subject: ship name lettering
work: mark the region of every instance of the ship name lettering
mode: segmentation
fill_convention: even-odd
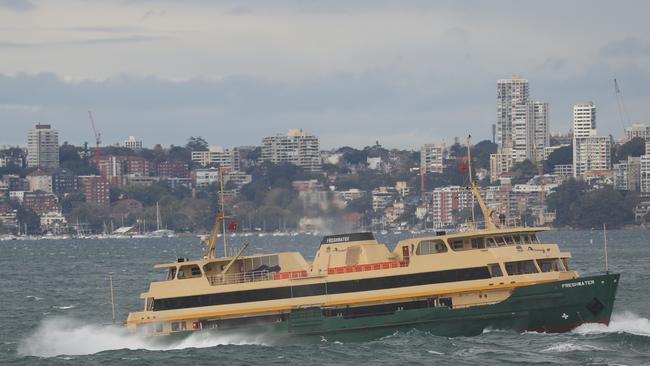
[[[569,283],[566,283],[562,284],[562,288],[570,288],[584,286],[588,286],[593,285],[595,284],[595,280],[588,280],[584,281],[581,281]]]
[[[334,243],[345,242],[349,241],[349,237],[340,237],[336,238],[328,238],[327,241],[328,244]]]

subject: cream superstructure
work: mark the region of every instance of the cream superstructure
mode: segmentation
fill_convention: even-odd
[[[322,307],[358,306],[435,296],[440,300],[450,302],[454,308],[483,305],[503,301],[516,286],[575,278],[577,273],[566,268],[570,253],[561,252],[556,244],[539,244],[536,234],[541,228],[517,228],[485,230],[401,240],[392,251],[374,240],[352,240],[356,234],[326,237],[317,252],[313,262],[309,263],[297,252],[276,253],[257,255],[188,261],[184,260],[155,266],[167,270],[166,280],[151,283],[149,290],[141,295],[145,302],[144,310],[129,314],[128,324],[131,329],[143,324],[155,323],[158,333],[166,334],[175,330],[199,329],[203,320],[284,314],[296,308],[318,304]],[[226,293],[301,287],[303,285],[328,284],[365,279],[379,279],[397,276],[449,271],[470,268],[487,268],[489,278],[472,279],[471,275],[465,280],[382,289],[233,303],[220,305],[192,307],[154,311],[154,299],[186,298],[209,294],[215,296]]]

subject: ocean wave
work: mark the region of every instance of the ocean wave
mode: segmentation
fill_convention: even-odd
[[[44,299],[44,298],[39,297],[37,296],[31,295],[27,295],[26,298],[33,301],[40,301]]]
[[[94,354],[105,351],[123,349],[135,350],[140,349],[159,351],[174,350],[190,348],[203,348],[234,344],[239,345],[250,344],[265,345],[269,338],[262,335],[240,335],[236,334],[220,335],[203,332],[190,335],[186,338],[173,341],[131,333],[123,327],[115,326],[106,326],[85,323],[72,318],[62,317],[56,317],[43,320],[35,331],[20,341],[17,350],[20,356],[52,357],[64,355],[69,356]]]
[[[557,352],[561,353],[565,352],[584,351],[601,351],[605,349],[594,346],[583,344],[577,344],[568,342],[566,343],[561,343],[553,345],[543,350],[543,352]]]
[[[599,324],[594,323],[582,325],[573,330],[574,333],[585,335],[609,333],[626,333],[646,337],[650,337],[650,320],[639,316],[631,312],[627,311],[619,314],[613,314],[609,325]]]
[[[64,306],[54,306],[52,307],[60,310],[66,310],[71,309],[76,307],[76,305],[66,305]]]

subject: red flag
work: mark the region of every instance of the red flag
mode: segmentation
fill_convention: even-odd
[[[467,167],[464,160],[463,160],[460,165],[459,169],[462,174],[465,174],[467,171]]]
[[[236,231],[237,229],[237,223],[235,221],[231,221],[228,226],[228,230],[232,231]]]

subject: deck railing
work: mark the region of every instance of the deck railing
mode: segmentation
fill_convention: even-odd
[[[241,283],[254,282],[272,280],[289,279],[307,277],[308,274],[306,270],[302,270],[298,271],[282,272],[259,271],[243,272],[223,275],[223,274],[206,276],[211,286]]]
[[[463,232],[477,230],[483,230],[487,228],[486,221],[481,220],[474,222],[470,221],[463,223],[458,226],[458,231]],[[495,223],[498,228],[516,228],[523,227],[521,218],[509,218],[501,222],[497,220]]]
[[[265,281],[273,279],[273,273],[268,271],[257,271],[253,272],[245,272],[229,274],[223,274],[206,276],[210,284],[211,285],[225,285],[230,284],[252,282]]]

